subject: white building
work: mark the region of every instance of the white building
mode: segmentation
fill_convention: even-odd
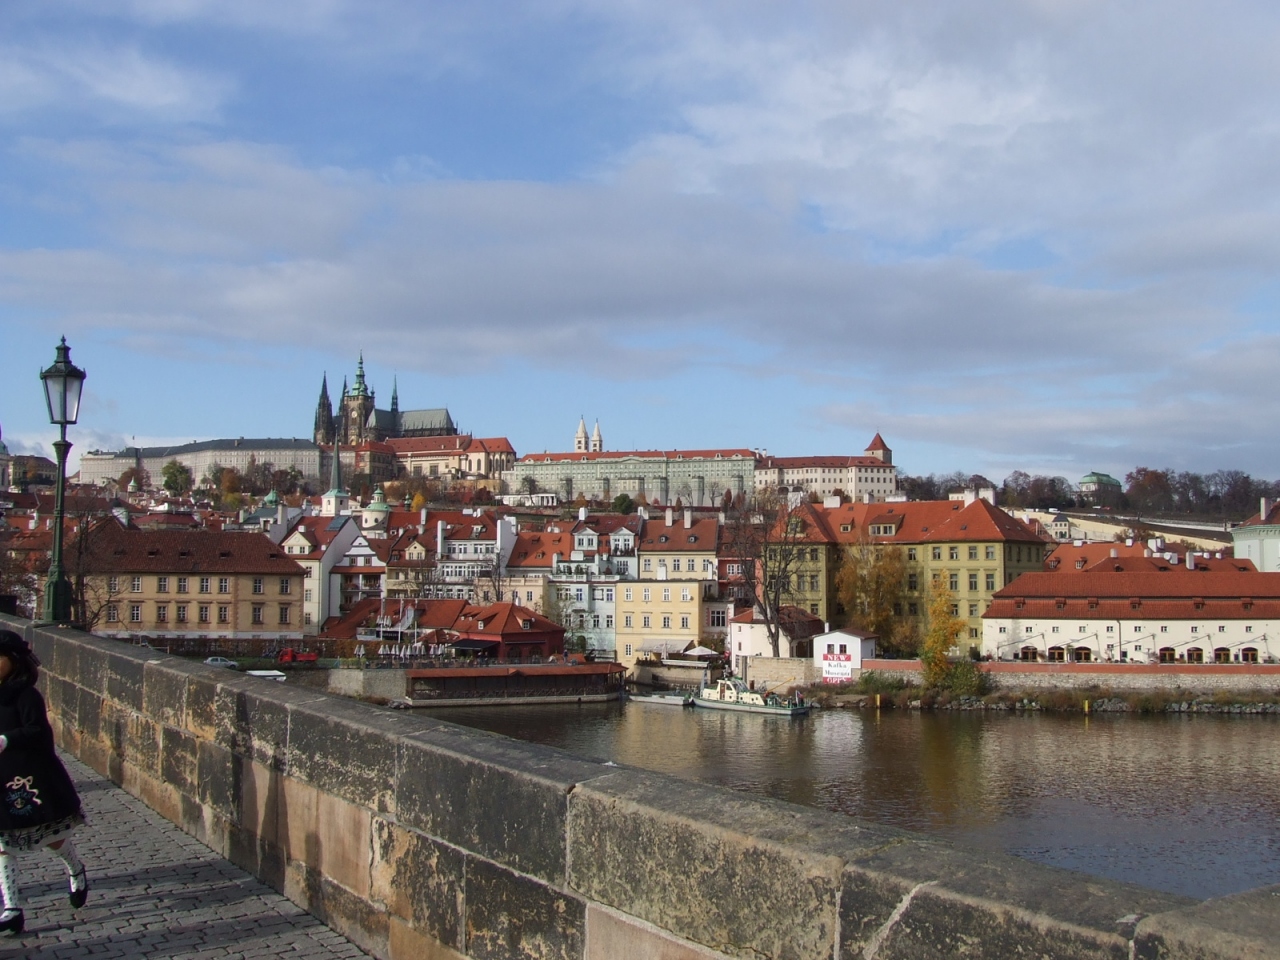
[[[1232,530],[1235,558],[1251,560],[1259,571],[1272,573],[1280,572],[1280,501],[1273,501],[1263,498],[1260,505],[1260,512]]]
[[[754,480],[755,489],[776,488],[790,492],[817,495],[824,498],[839,493],[856,500],[882,501],[897,494],[898,488],[896,467],[892,463],[892,452],[877,433],[862,456],[826,456],[780,457],[763,454],[757,462]]]
[[[856,671],[861,671],[864,660],[875,659],[877,635],[867,632],[847,628],[818,635],[813,638],[813,656],[816,674],[821,677],[822,682],[835,684],[851,682]]]
[[[983,618],[982,654],[1001,660],[1183,662],[1274,662],[1280,654],[1280,573],[1177,567],[1159,572],[1026,573],[995,594]]]

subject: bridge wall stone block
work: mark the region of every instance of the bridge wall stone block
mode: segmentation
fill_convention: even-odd
[[[905,960],[909,958],[1233,960],[1273,957],[1280,938],[1280,886],[1203,903],[978,851],[840,816],[572,756],[567,753],[199,664],[61,628],[42,628],[0,616],[0,622],[25,631],[43,662],[42,683],[59,743],[226,858],[246,868],[373,954],[386,960],[533,960]]]

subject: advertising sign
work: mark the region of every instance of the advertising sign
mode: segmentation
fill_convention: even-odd
[[[852,681],[853,667],[853,656],[849,654],[839,654],[829,653],[822,655],[822,679],[824,683],[846,683]]]

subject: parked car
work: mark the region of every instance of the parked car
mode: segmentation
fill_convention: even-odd
[[[224,667],[235,669],[238,667],[236,661],[230,659],[222,656],[214,656],[206,659],[204,662],[209,665]]]

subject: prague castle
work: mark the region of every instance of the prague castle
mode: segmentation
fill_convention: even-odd
[[[375,392],[366,384],[362,353],[359,360],[354,384],[349,390],[345,378],[336,411],[332,405],[327,384],[327,374],[323,379],[314,421],[314,442],[321,446],[329,446],[336,442],[344,446],[406,438],[457,436],[458,431],[447,408],[399,410],[397,386],[393,383],[389,410],[376,407]]]

